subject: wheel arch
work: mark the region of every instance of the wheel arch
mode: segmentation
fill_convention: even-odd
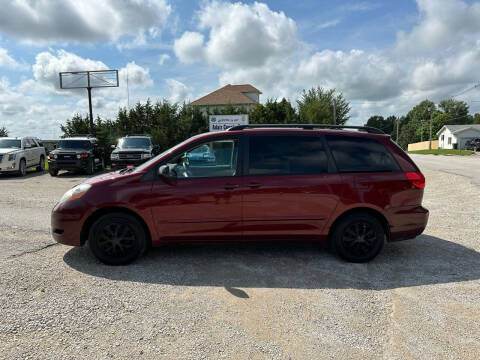
[[[386,218],[380,211],[373,209],[369,207],[356,207],[348,210],[344,212],[338,216],[330,227],[328,235],[328,241],[330,241],[331,237],[334,232],[336,227],[343,219],[352,214],[361,213],[365,214],[366,213],[375,216],[379,220],[383,227],[388,241],[390,240],[390,226]]]
[[[148,246],[151,246],[152,242],[152,235],[150,230],[147,224],[144,220],[139,214],[132,210],[124,207],[118,206],[111,206],[109,207],[101,208],[92,213],[83,224],[80,236],[81,245],[83,246],[87,240],[91,228],[95,221],[104,215],[115,212],[127,214],[132,216],[136,218],[142,226],[145,232],[146,237]]]

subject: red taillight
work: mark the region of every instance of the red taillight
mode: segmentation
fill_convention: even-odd
[[[424,188],[425,186],[425,179],[424,175],[420,172],[410,172],[406,173],[406,175],[407,179],[411,182],[412,185],[418,188]]]

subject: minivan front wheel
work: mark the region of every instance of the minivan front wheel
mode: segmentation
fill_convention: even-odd
[[[335,229],[331,240],[334,251],[342,258],[350,262],[368,262],[377,256],[383,247],[385,239],[385,229],[376,217],[367,213],[357,213],[348,215],[342,219]]]
[[[88,245],[94,255],[102,262],[109,265],[125,265],[131,263],[145,252],[147,246],[146,235],[143,227],[137,219],[130,215],[122,213],[112,213],[101,216],[91,227],[89,236]]]

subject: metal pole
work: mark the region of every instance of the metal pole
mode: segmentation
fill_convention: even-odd
[[[336,125],[336,104],[334,99],[333,102],[333,124]]]
[[[396,141],[398,144],[399,130],[399,124],[400,118],[397,118],[397,122],[396,137]]]
[[[433,112],[433,108],[430,115],[429,133],[429,150],[433,149],[432,148],[432,124]]]
[[[421,142],[423,142],[423,124],[424,120],[421,120]]]
[[[92,105],[91,94],[91,87],[88,87],[87,89],[88,93],[89,107],[89,111],[90,127],[90,131],[92,135],[95,135],[93,119]]]

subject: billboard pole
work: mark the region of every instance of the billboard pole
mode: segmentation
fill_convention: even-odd
[[[89,117],[90,129],[90,133],[95,136],[96,135],[95,133],[93,119],[92,105],[91,92],[92,87],[87,87],[89,104]]]

